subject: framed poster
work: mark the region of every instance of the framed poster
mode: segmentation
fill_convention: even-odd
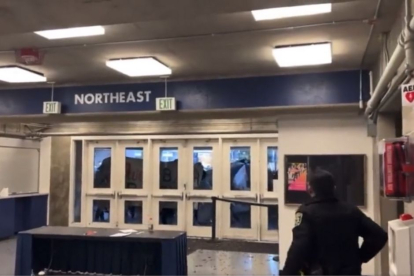
[[[309,156],[285,156],[285,204],[301,204],[308,201],[310,198],[307,187],[308,183],[309,171]]]
[[[287,170],[288,182],[288,190],[291,191],[307,191],[307,185],[308,165],[305,161],[301,163],[290,163],[286,166],[288,166]]]
[[[341,200],[360,206],[365,206],[366,188],[365,179],[366,175],[365,171],[366,155],[287,155],[285,158],[285,204],[302,204],[310,200],[310,196],[308,192],[308,185],[309,179],[313,172],[318,169],[329,171],[333,176],[336,184],[336,196]]]

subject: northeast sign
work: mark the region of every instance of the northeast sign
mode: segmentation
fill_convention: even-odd
[[[182,81],[170,81],[168,88],[168,98],[163,98],[165,94],[165,84],[161,82],[111,84],[84,86],[67,86],[55,88],[54,101],[61,103],[61,114],[94,114],[129,112],[149,112],[160,110],[198,111],[284,107],[291,106],[314,106],[342,104],[358,104],[360,97],[360,71],[343,71],[337,72],[304,74],[260,77]],[[45,107],[44,102],[50,102],[50,87],[23,89],[0,88],[0,116],[20,115],[53,114],[59,110],[55,104],[48,103]],[[363,71],[363,90],[364,100],[368,98],[369,93],[369,72]]]
[[[74,105],[81,105],[85,104],[89,105],[96,104],[106,104],[129,103],[136,103],[149,102],[150,100],[151,91],[140,91],[136,92],[112,92],[98,93],[76,94],[74,96]]]
[[[414,106],[414,84],[408,84],[402,86],[402,105],[405,106]]]

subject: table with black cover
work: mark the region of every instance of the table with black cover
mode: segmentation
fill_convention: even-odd
[[[124,237],[109,237],[115,233],[119,233],[119,229],[105,229],[69,227],[43,227],[19,233],[17,243],[15,275],[31,275],[32,271],[36,274],[45,269],[49,269],[63,273],[72,272],[124,275],[187,275],[187,237],[185,232],[165,231],[143,231]],[[96,231],[95,235],[85,235],[89,231]]]

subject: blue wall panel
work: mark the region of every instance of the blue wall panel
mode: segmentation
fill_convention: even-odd
[[[309,106],[316,105],[357,103],[359,99],[360,83],[360,71],[346,71],[324,73],[230,79],[175,82],[168,82],[168,96],[177,98],[179,110],[199,110],[245,108],[289,106]],[[54,100],[62,102],[63,113],[90,113],[155,111],[155,98],[164,96],[164,83],[154,83],[123,84],[75,87],[68,87],[56,88]],[[42,89],[20,89],[0,91],[0,115],[19,115],[42,114],[43,101],[50,101],[50,89],[40,88]],[[363,83],[364,99],[368,97],[369,85],[368,72],[363,72]],[[128,98],[131,92],[134,97]],[[77,96],[78,102],[74,101]]]

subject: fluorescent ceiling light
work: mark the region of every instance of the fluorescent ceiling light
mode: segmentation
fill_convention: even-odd
[[[155,76],[159,76],[170,75],[172,72],[172,70],[154,58],[150,57],[144,58],[136,58],[124,59],[110,60],[106,62],[106,65],[111,68],[122,73],[131,77]]]
[[[280,67],[289,67],[306,66],[313,65],[328,64],[332,63],[332,54],[331,43],[318,43],[320,44],[304,45],[300,45],[284,47],[277,47],[273,49],[273,55],[276,61]]]
[[[289,7],[275,8],[251,11],[256,21],[267,20],[278,19],[292,17],[306,16],[326,13],[330,13],[332,10],[332,3],[322,4],[306,5]]]
[[[91,36],[104,35],[105,33],[105,29],[101,26],[92,26],[88,27],[83,27],[73,28],[59,29],[42,31],[34,32],[37,34],[46,38],[50,40],[56,39],[60,39],[78,37],[84,37]]]
[[[46,82],[47,79],[42,74],[25,69],[20,67],[14,66],[10,66],[8,67],[0,67],[0,80],[5,82],[14,83],[23,83],[42,82]]]

